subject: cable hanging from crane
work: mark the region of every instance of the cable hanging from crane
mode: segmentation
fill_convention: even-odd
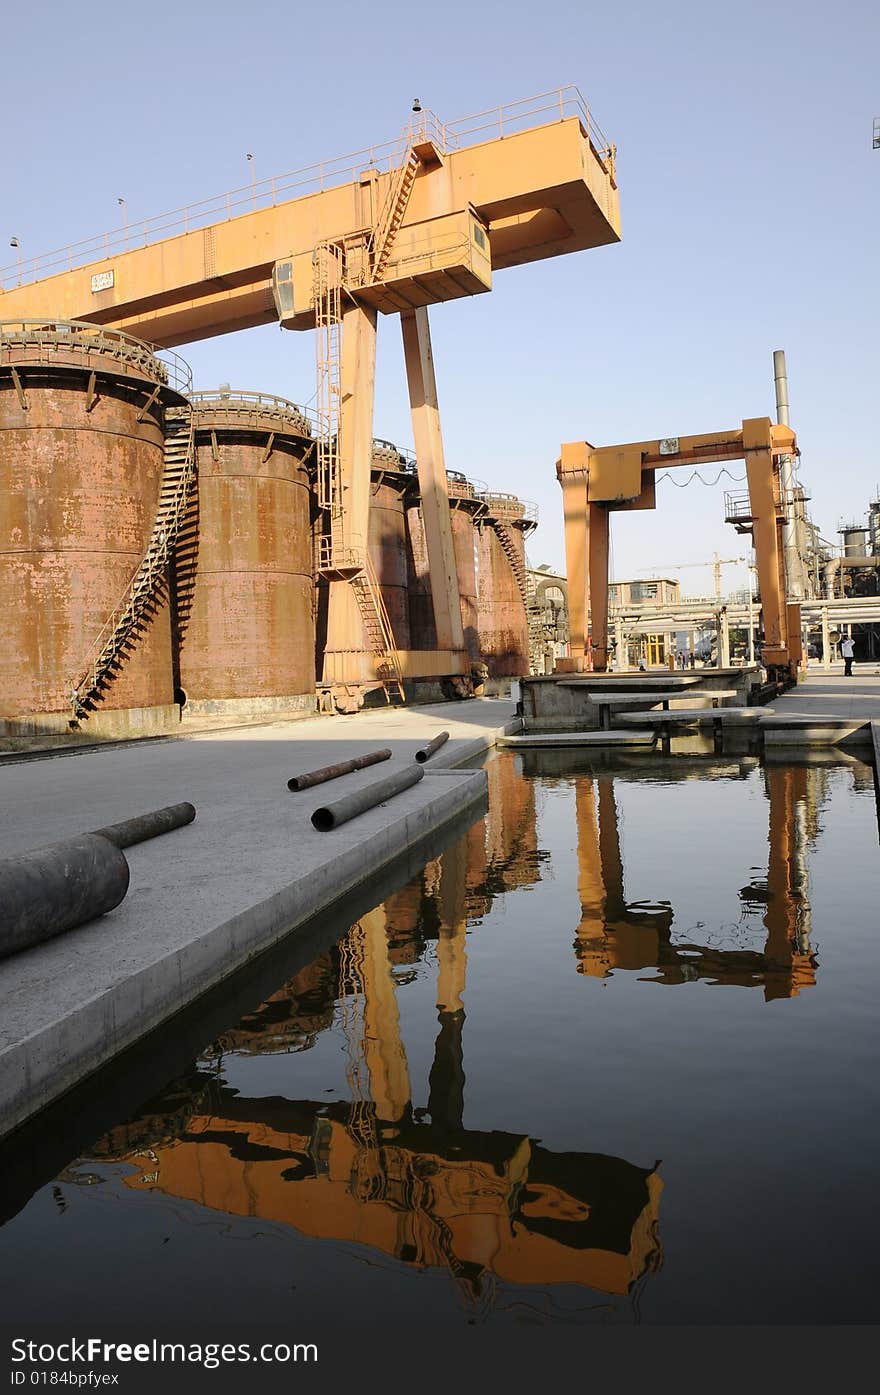
[[[686,481],[680,482],[675,478],[670,471],[665,471],[656,477],[656,484],[667,478],[678,488],[683,488],[689,485],[696,479],[705,486],[716,486],[724,474],[732,481],[740,483],[746,480],[746,474],[739,476],[732,474],[726,467],[722,467],[718,472],[714,480],[706,480],[697,469],[693,471]]]

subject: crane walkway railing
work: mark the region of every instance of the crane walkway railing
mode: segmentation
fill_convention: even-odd
[[[33,257],[19,257],[16,262],[0,269],[0,288],[9,289],[93,263],[294,199],[358,180],[363,169],[372,168],[388,174],[400,167],[401,137],[262,180],[141,220],[132,222]],[[577,118],[599,160],[613,160],[613,147],[595,121],[578,87],[566,86],[444,123],[428,109],[413,114],[404,133],[407,149],[416,141],[429,140],[443,154],[566,119]]]

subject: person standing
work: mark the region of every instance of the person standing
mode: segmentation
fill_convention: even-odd
[[[852,666],[854,654],[854,644],[851,635],[847,635],[841,642],[840,647],[840,652],[844,660],[844,677],[852,677]]]

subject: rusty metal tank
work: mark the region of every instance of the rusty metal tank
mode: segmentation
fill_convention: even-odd
[[[448,471],[447,476],[453,543],[458,581],[465,648],[472,661],[481,660],[478,609],[478,596],[476,558],[477,538],[474,522],[486,512],[480,494],[486,488],[481,482],[468,479],[460,472]]]
[[[408,610],[411,645],[414,650],[431,650],[437,647],[426,538],[418,490],[407,501],[406,519],[408,555]]]
[[[527,583],[525,553],[525,532],[537,525],[535,508],[509,494],[487,492],[481,496],[487,511],[480,523],[478,547],[478,627],[481,655],[489,670],[490,678],[516,677],[529,674],[528,626],[526,608]]]
[[[368,549],[389,618],[397,650],[410,649],[410,623],[407,592],[408,578],[407,521],[406,501],[415,484],[414,463],[410,457],[391,443],[380,439],[374,439],[372,454]]]
[[[458,580],[465,647],[470,658],[475,661],[480,658],[480,643],[478,621],[477,557],[475,523],[486,511],[480,496],[481,483],[467,479],[461,472],[448,471],[447,478],[453,544]],[[437,648],[425,531],[418,493],[410,499],[407,514],[407,525],[409,549],[409,612],[413,649]]]
[[[147,550],[158,511],[164,464],[164,423],[167,408],[184,406],[190,371],[176,355],[158,352],[124,334],[82,322],[0,322],[0,625],[0,719],[8,732],[64,731],[77,719],[72,696],[99,654]],[[174,714],[169,610],[163,572],[151,592],[150,602],[86,716],[95,734],[161,728]]]
[[[302,409],[274,395],[225,389],[191,394],[199,483],[176,556],[176,612],[180,686],[185,715],[310,711],[315,707],[315,598],[309,462],[313,453],[312,428]]]

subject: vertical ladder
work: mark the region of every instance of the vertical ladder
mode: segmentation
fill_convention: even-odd
[[[334,522],[341,526],[342,504],[339,451],[341,388],[341,352],[342,320],[341,303],[343,260],[342,250],[333,243],[322,243],[315,249],[313,290],[316,326],[317,413],[319,425],[317,448],[317,490],[319,507],[329,510],[332,536]]]
[[[195,481],[195,441],[191,408],[169,409],[166,415],[163,473],[156,515],[146,552],[120,600],[94,642],[90,659],[72,688],[71,701],[75,721],[86,717],[97,705],[129,652],[138,642],[142,622],[152,614],[157,604],[169,561],[186,513],[189,493]]]

